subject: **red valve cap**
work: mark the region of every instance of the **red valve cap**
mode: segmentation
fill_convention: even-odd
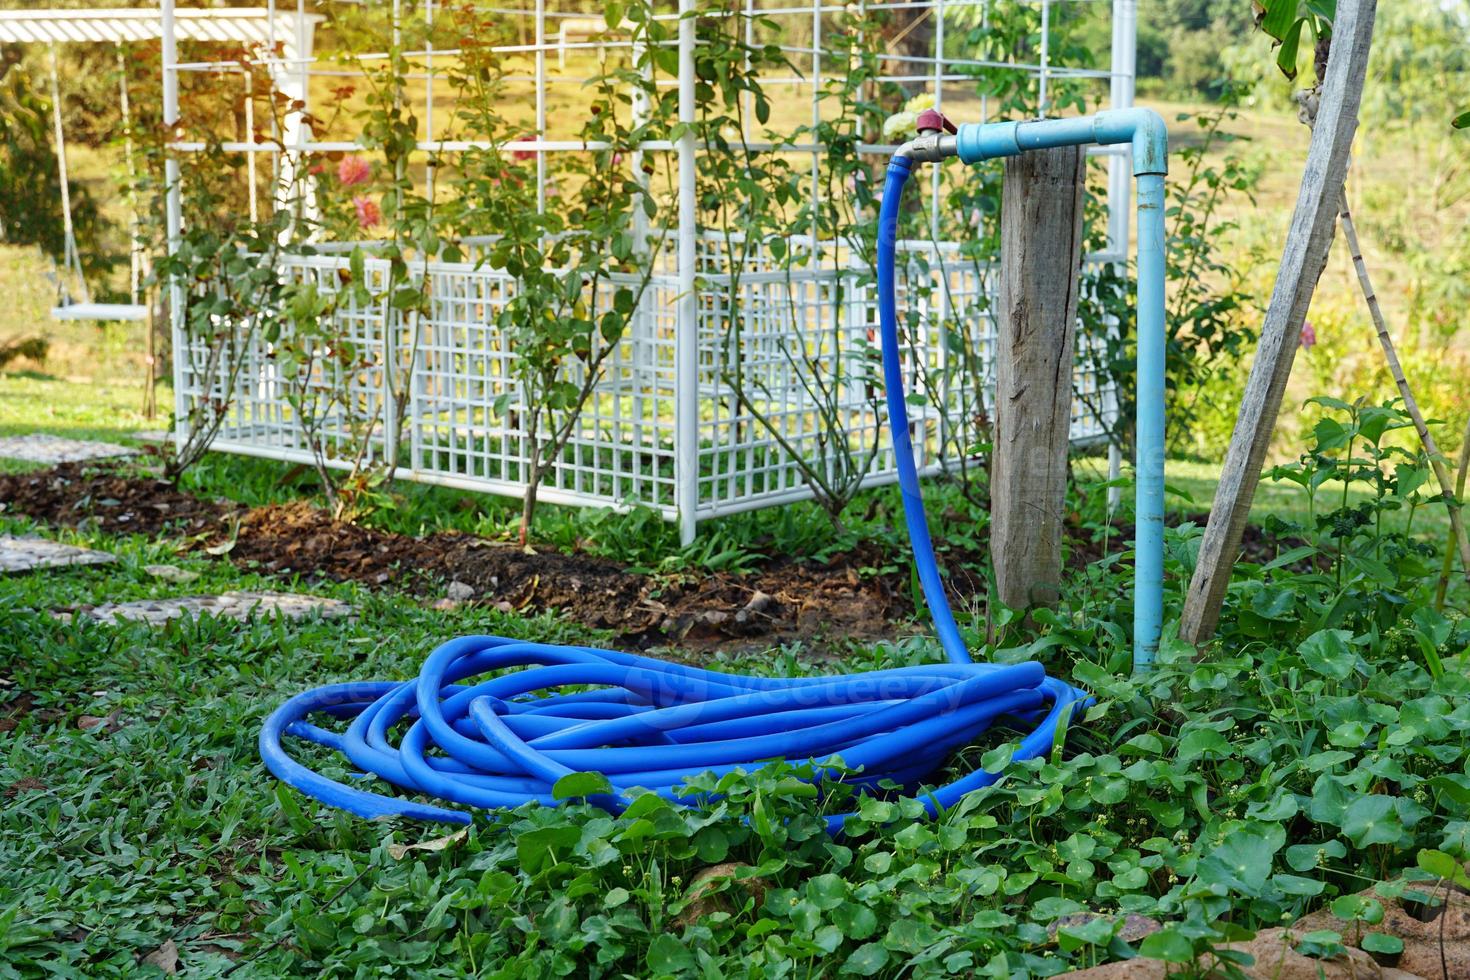
[[[957,133],[957,127],[937,109],[930,108],[923,111],[918,115],[916,122],[916,128],[920,131],[930,130],[947,132],[953,134]]]

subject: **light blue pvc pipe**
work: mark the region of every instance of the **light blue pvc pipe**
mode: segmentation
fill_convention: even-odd
[[[1167,130],[1163,119],[1151,109],[1132,108],[1067,119],[961,125],[954,141],[959,158],[969,164],[1035,149],[1074,145],[1131,143],[1138,188],[1137,280],[1136,505],[1134,628],[1134,671],[1149,670],[1156,658],[1162,626],[1165,432],[1165,333],[1164,177],[1167,171]]]

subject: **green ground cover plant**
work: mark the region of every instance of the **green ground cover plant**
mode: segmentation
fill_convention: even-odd
[[[285,583],[354,602],[354,621],[235,624],[207,619],[163,627],[55,622],[43,610],[78,603],[283,584],[221,562],[178,553],[175,541],[65,533],[62,539],[116,549],[119,565],[1,583],[0,753],[0,971],[13,976],[131,974],[176,954],[191,974],[259,976],[388,972],[459,976],[1041,976],[1139,954],[1228,972],[1244,964],[1223,944],[1329,907],[1352,928],[1308,936],[1298,948],[1326,957],[1345,944],[1389,947],[1364,888],[1433,906],[1470,852],[1470,643],[1462,593],[1437,611],[1433,597],[1439,545],[1375,519],[1405,509],[1434,510],[1406,453],[1375,461],[1375,439],[1399,423],[1395,407],[1326,406],[1332,421],[1287,475],[1308,489],[1319,472],[1349,476],[1350,495],[1319,488],[1300,546],[1237,570],[1218,642],[1203,654],[1168,638],[1152,675],[1128,677],[1127,552],[1092,562],[1065,590],[1061,606],[1025,622],[1002,615],[994,643],[977,608],[966,626],[978,656],[1003,662],[1037,658],[1098,697],[1046,758],[1010,764],[1010,734],[997,731],[953,760],[955,770],[1006,767],[1005,778],[927,823],[908,792],[855,800],[838,784],[816,789],[796,778],[811,764],[800,759],[689,786],[715,801],[687,810],[646,795],[618,818],[579,803],[482,815],[463,835],[443,838],[453,827],[367,822],[320,808],[266,777],[253,746],[259,720],[291,692],[321,681],[410,676],[428,650],[448,636],[481,631],[559,642],[607,642],[557,615],[521,616],[472,606],[444,614],[407,595],[312,583]],[[885,643],[855,644],[835,663],[796,647],[717,656],[725,669],[784,674],[864,670],[937,660],[937,648],[916,622]],[[806,522],[764,514],[766,539],[788,546],[797,534],[843,546],[815,507]],[[1186,582],[1199,529],[1188,522],[1168,532],[1170,581]],[[976,521],[955,491],[938,524],[941,539]],[[1124,913],[1156,918],[1165,928],[1138,942],[1120,938]],[[838,839],[823,832],[821,814],[856,807],[861,817]],[[146,566],[162,563],[200,575],[188,584],[158,579]],[[637,537],[636,518],[606,519],[610,539]],[[1097,486],[1078,502],[1103,535]],[[0,516],[0,531],[34,530],[21,518]],[[311,760],[339,778],[348,769],[325,756]]]

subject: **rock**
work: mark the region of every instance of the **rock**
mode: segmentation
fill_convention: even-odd
[[[144,570],[152,576],[173,584],[186,584],[199,578],[199,573],[182,569],[174,565],[162,564],[145,565]]]
[[[775,602],[774,597],[757,589],[753,595],[743,608],[743,611],[750,614],[755,614],[764,612]]]
[[[473,598],[477,591],[471,586],[463,582],[455,580],[451,582],[446,589],[446,597],[456,602],[464,602]]]
[[[1349,948],[1345,954],[1332,960],[1319,960],[1295,951],[1306,931],[1299,925],[1290,929],[1276,928],[1263,930],[1248,942],[1226,944],[1223,948],[1242,952],[1252,957],[1255,964],[1242,968],[1244,975],[1252,980],[1432,980],[1442,977],[1437,963],[1433,974],[1421,974],[1398,968],[1382,967],[1361,949]],[[1160,960],[1140,958],[1132,960],[1112,963],[1068,974],[1068,980],[1163,980],[1170,975],[1170,965]],[[1470,975],[1451,971],[1448,980]],[[1196,968],[1208,968],[1211,963],[1199,961]]]
[[[735,905],[727,896],[732,889],[739,889],[758,906],[762,903],[770,886],[766,880],[758,877],[742,878],[736,877],[739,872],[749,870],[748,866],[733,862],[728,862],[702,869],[693,876],[685,896],[685,907],[673,920],[673,925],[681,929],[712,913],[734,911]],[[728,882],[728,887],[720,887]]]
[[[1130,912],[1125,917],[1117,936],[1125,942],[1133,944],[1152,934],[1161,930],[1162,926],[1157,920]],[[1083,925],[1097,919],[1104,919],[1110,922],[1116,922],[1116,917],[1092,912],[1082,912],[1059,917],[1048,925],[1048,934],[1054,940],[1059,929]]]
[[[1419,887],[1425,894],[1432,893],[1445,905],[1427,908],[1378,895],[1371,888],[1359,893],[1362,897],[1375,899],[1384,906],[1384,921],[1363,930],[1396,936],[1404,942],[1404,950],[1395,967],[1406,974],[1437,980],[1456,980],[1470,977],[1470,897],[1455,891],[1434,890],[1434,882],[1424,882]],[[1357,934],[1354,925],[1338,919],[1326,908],[1300,919],[1294,928],[1298,933],[1320,929],[1326,929],[1341,933],[1346,943],[1353,943]]]
[[[173,975],[177,973],[179,958],[177,947],[173,940],[169,939],[156,949],[148,954],[143,959],[143,964],[154,966],[167,975]]]

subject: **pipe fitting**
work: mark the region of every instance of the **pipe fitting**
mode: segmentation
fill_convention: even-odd
[[[995,158],[1013,156],[1028,150],[1074,145],[1131,143],[1133,150],[1133,168],[1135,176],[1167,174],[1167,127],[1159,113],[1145,107],[1103,111],[1091,116],[961,125],[956,138],[958,155],[962,161],[972,164]]]
[[[894,157],[908,160],[915,163],[933,163],[959,155],[957,137],[943,132],[931,131],[922,134],[899,147],[894,153]]]

